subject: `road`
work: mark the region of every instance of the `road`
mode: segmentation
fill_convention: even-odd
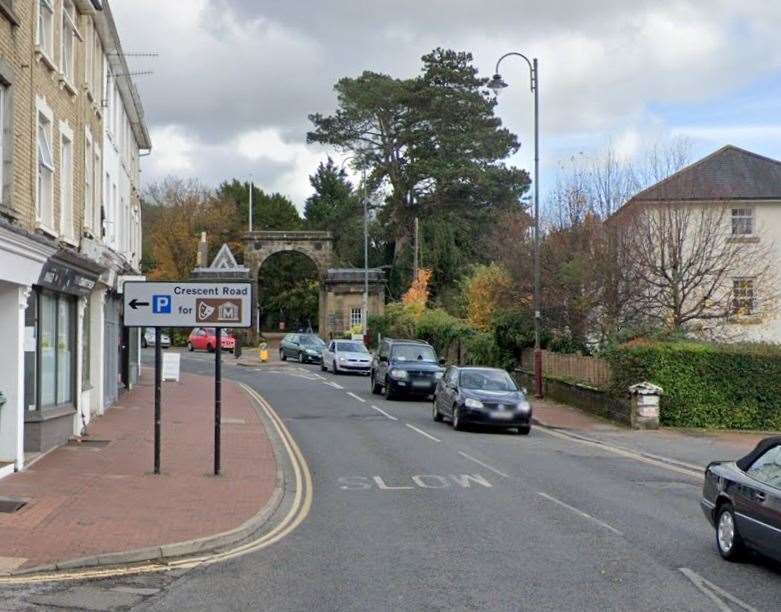
[[[781,574],[773,564],[757,559],[737,566],[721,561],[714,549],[712,532],[698,508],[699,478],[534,429],[529,437],[487,432],[456,432],[446,423],[433,423],[429,402],[387,400],[370,394],[366,377],[325,374],[316,366],[287,363],[256,369],[227,366],[226,375],[252,386],[269,401],[299,444],[314,478],[314,501],[308,517],[294,532],[270,548],[209,567],[191,570],[145,604],[145,609],[386,610],[563,610],[650,610],[777,609],[781,596]],[[194,354],[185,356],[182,367],[193,372],[211,373],[212,356]]]
[[[272,405],[304,454],[313,482],[312,507],[301,524],[273,545],[218,563],[147,579],[150,594],[136,608],[149,610],[776,610],[781,599],[781,569],[759,557],[738,565],[722,561],[714,549],[712,532],[698,506],[700,487],[699,474],[588,444],[536,426],[529,436],[476,431],[456,432],[446,423],[434,423],[429,402],[387,400],[370,394],[367,377],[323,374],[318,366],[279,363],[257,368],[238,367],[227,355],[223,375],[252,387]],[[202,375],[213,373],[213,355],[183,353],[182,368]],[[69,592],[78,602],[78,589]]]

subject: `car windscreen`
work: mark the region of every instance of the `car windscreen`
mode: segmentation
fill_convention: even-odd
[[[362,343],[358,342],[337,342],[336,345],[336,350],[339,352],[367,353],[369,352]]]
[[[324,346],[325,342],[321,339],[319,337],[315,336],[301,335],[298,342],[302,345],[311,346]]]
[[[461,387],[467,389],[493,391],[517,391],[517,387],[512,379],[506,372],[497,370],[463,370],[460,375],[460,383]]]
[[[423,345],[411,345],[402,345],[394,346],[391,354],[391,358],[398,361],[437,362],[436,355],[431,347]]]

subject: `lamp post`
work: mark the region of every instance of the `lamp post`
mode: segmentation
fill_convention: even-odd
[[[522,58],[528,65],[530,72],[530,87],[534,97],[534,230],[533,279],[534,339],[534,387],[535,396],[539,398],[543,397],[542,370],[542,357],[540,337],[541,329],[540,269],[540,233],[539,200],[539,83],[538,62],[537,57],[531,60],[523,54],[518,52],[510,52],[501,56],[497,62],[494,76],[487,86],[497,94],[509,85],[502,79],[499,69],[501,62],[510,55]]]

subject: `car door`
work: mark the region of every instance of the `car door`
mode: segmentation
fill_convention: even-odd
[[[452,416],[453,412],[453,407],[458,391],[459,368],[454,367],[450,367],[449,374],[446,379],[443,377],[446,382],[444,390],[443,399],[445,403],[443,410],[444,413]]]
[[[746,537],[756,546],[777,559],[781,557],[781,445],[769,449],[754,462],[746,472],[751,482],[744,490],[745,502],[743,510],[746,516]]]
[[[438,381],[435,393],[435,402],[439,411],[444,413],[444,407],[446,403],[447,383],[450,373],[454,369],[451,365],[445,372],[442,378]]]
[[[201,328],[197,328],[194,332],[193,337],[191,343],[194,349],[198,350],[202,350],[206,348],[205,343],[205,331]]]
[[[383,341],[380,347],[378,358],[377,373],[376,371],[375,380],[382,382],[383,384],[387,375],[389,359],[390,357],[390,345],[387,341]]]
[[[323,365],[330,368],[336,358],[336,341],[331,341],[327,348],[324,352],[323,357]]]

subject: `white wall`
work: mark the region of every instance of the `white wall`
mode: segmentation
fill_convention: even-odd
[[[0,369],[0,388],[6,396],[7,402],[0,409],[0,462],[14,462],[17,470],[22,469],[24,464],[23,428],[24,424],[24,316],[27,303],[28,287],[0,281],[0,328],[3,332],[3,365]]]

